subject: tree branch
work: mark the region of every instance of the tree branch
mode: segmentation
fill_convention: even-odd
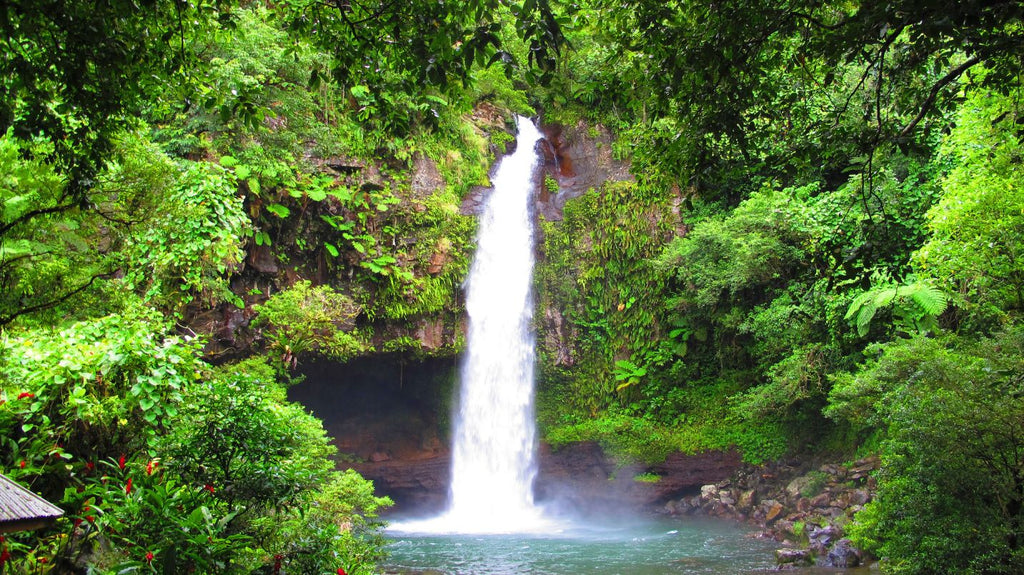
[[[0,225],[0,239],[13,228],[34,218],[39,216],[57,213],[74,208],[78,202],[70,202],[72,203],[60,204],[46,208],[42,208],[30,211],[25,213],[11,221]],[[67,199],[66,195],[62,200]]]
[[[7,315],[0,316],[0,328],[10,323],[20,316],[54,307],[64,302],[88,288],[98,279],[110,277],[112,273],[101,274],[93,275],[88,282],[61,296],[55,299],[23,308]]]
[[[902,140],[908,136],[924,118],[933,106],[937,97],[941,90],[961,76],[962,74],[975,65],[981,62],[981,58],[978,54],[970,58],[949,72],[934,84],[928,96],[922,104],[921,108],[916,117],[901,130],[897,137],[898,140]]]

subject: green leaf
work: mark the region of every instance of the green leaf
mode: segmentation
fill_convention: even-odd
[[[319,202],[324,200],[327,196],[327,192],[322,188],[318,187],[314,187],[306,191],[307,195],[311,200]]]
[[[908,286],[906,295],[910,297],[927,315],[934,316],[938,316],[945,312],[948,305],[948,296],[940,289],[924,283],[916,283]]]
[[[357,100],[362,101],[366,100],[370,94],[370,90],[367,86],[363,85],[355,85],[350,90],[351,93]]]
[[[272,204],[267,206],[266,210],[283,219],[288,217],[291,211],[286,207],[280,204]]]
[[[331,243],[325,242],[324,245],[325,248],[332,257],[338,257],[339,253],[338,249],[333,245]]]

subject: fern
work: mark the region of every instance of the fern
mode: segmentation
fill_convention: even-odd
[[[906,287],[907,288],[903,295],[911,298],[926,315],[937,317],[945,311],[948,305],[948,298],[947,294],[935,286],[921,282],[916,282]]]
[[[932,331],[938,329],[937,319],[948,307],[948,296],[934,285],[921,281],[915,281],[905,285],[886,284],[874,286],[855,298],[844,317],[848,322],[854,318],[859,337],[865,337],[868,333],[871,323],[879,309],[892,306],[894,320],[906,331],[914,330],[919,332]]]

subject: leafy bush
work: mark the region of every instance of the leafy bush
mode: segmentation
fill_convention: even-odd
[[[155,210],[158,215],[147,228],[136,230],[128,242],[128,248],[123,256],[130,265],[124,280],[128,285],[144,294],[146,299],[177,313],[198,294],[208,306],[224,301],[240,302],[239,298],[233,294],[227,281],[234,266],[241,262],[243,238],[250,224],[238,195],[234,176],[219,166],[209,163],[184,162],[176,184]]]
[[[262,552],[278,557],[282,567],[302,573],[314,573],[335,572],[340,565],[351,575],[369,575],[377,572],[376,565],[385,558],[384,541],[381,531],[383,524],[378,518],[379,511],[392,504],[390,498],[374,496],[372,482],[365,480],[353,470],[334,472],[315,490],[306,492],[299,505],[276,510],[252,521],[251,525]]]
[[[263,328],[263,333],[283,365],[293,367],[302,353],[319,353],[339,360],[343,360],[365,349],[366,345],[352,332],[355,318],[361,311],[360,307],[348,297],[325,285],[313,287],[309,281],[300,281],[285,290],[273,295],[263,304],[256,307],[258,316],[254,322],[255,326]]]
[[[52,529],[10,536],[6,542],[14,569],[67,572],[87,565],[100,572],[159,569],[169,572],[246,573],[273,565],[275,555],[285,555],[302,571],[331,571],[344,567],[355,573],[370,573],[383,552],[376,512],[390,501],[372,496],[372,485],[353,472],[337,474],[328,456],[334,452],[319,421],[285,398],[285,388],[276,381],[276,371],[259,358],[213,369],[198,359],[199,343],[170,335],[158,314],[137,309],[133,315],[109,316],[55,330],[30,330],[0,340],[0,470],[9,477],[29,486],[68,512]]]
[[[648,420],[617,414],[609,414],[598,418],[585,420],[579,423],[554,427],[547,432],[546,439],[555,447],[570,443],[584,441],[596,441],[610,454],[623,462],[638,462],[646,464],[655,464],[663,462],[668,455],[678,449],[678,440],[671,430],[655,424]]]
[[[1020,114],[1011,98],[981,89],[971,91],[968,100],[958,114],[956,127],[944,141],[940,153],[953,167],[942,181],[942,198],[928,213],[928,226],[933,235],[914,256],[914,263],[921,272],[937,279],[942,290],[964,295],[959,304],[968,307],[981,317],[996,314],[1001,310],[1024,308],[1024,256],[1021,252],[1021,230],[1024,223],[1024,189],[1019,184],[1024,173],[1020,158],[1024,150],[1017,129]]]
[[[1021,491],[1024,445],[1024,395],[1019,378],[1024,352],[1024,336],[1019,329],[975,344],[953,338],[941,342],[918,337],[876,348],[881,355],[867,364],[858,374],[838,377],[828,413],[834,417],[846,417],[859,424],[884,428],[878,498],[858,517],[852,533],[858,541],[886,560],[887,569],[900,573],[960,572],[965,573],[1019,572],[1024,566],[1024,553],[1021,548],[1024,520],[1024,495]]]
[[[233,506],[242,506],[250,513],[286,506],[325,477],[331,465],[327,456],[336,451],[329,443],[319,420],[306,413],[300,405],[286,402],[284,388],[276,382],[274,370],[262,360],[255,359],[219,368],[191,388],[189,402],[181,407],[172,427],[157,443],[159,451],[167,457],[167,464],[193,484],[211,486],[217,496]]]

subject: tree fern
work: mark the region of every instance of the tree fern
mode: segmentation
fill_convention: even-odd
[[[948,298],[946,294],[931,284],[921,281],[915,281],[904,285],[896,285],[889,283],[874,286],[855,298],[844,317],[846,321],[854,320],[859,335],[863,337],[867,335],[871,322],[880,308],[892,306],[894,323],[906,331],[914,330],[920,332],[938,330],[937,317],[943,313],[948,305]]]
[[[916,304],[921,311],[927,315],[934,317],[941,315],[946,309],[948,305],[948,298],[947,294],[935,286],[922,282],[915,282],[902,289],[901,296],[908,297]]]

